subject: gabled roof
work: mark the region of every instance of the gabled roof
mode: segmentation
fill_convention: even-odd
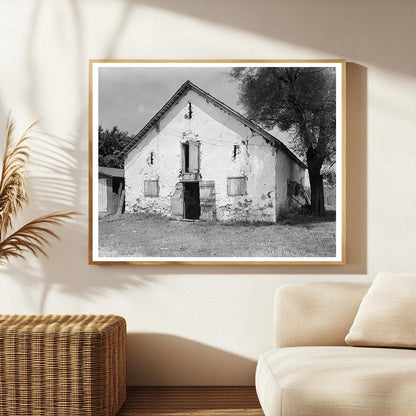
[[[158,122],[170,108],[178,102],[187,92],[191,90],[197,93],[216,106],[233,116],[245,125],[273,144],[279,149],[286,153],[290,157],[304,168],[308,168],[293,152],[289,150],[285,144],[269,133],[230,107],[198,87],[190,81],[188,79],[164,105],[130,142],[122,152],[124,157],[135,147],[151,128],[158,123]]]

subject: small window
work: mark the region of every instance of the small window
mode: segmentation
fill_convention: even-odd
[[[301,185],[297,182],[288,180],[287,183],[287,196],[299,196],[301,193]]]
[[[159,188],[158,181],[157,179],[155,180],[145,180],[144,183],[144,196],[147,197],[155,197],[159,196]]]
[[[150,165],[153,165],[154,163],[154,153],[155,152],[151,151],[149,161]]]
[[[232,159],[234,160],[236,159],[238,154],[240,151],[240,146],[238,145],[233,145],[233,150]]]
[[[247,193],[247,178],[245,177],[231,177],[227,178],[227,194],[230,196],[246,195]]]

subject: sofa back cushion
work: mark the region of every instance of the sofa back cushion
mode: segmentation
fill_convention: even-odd
[[[280,287],[275,293],[274,330],[274,347],[309,346],[323,346],[327,345],[340,346],[346,346],[345,337],[350,328],[363,297],[369,288],[369,284],[347,283],[305,283]]]
[[[416,274],[396,273],[379,273],[376,277],[367,293],[364,297],[346,339],[347,344],[357,346],[416,348]]]

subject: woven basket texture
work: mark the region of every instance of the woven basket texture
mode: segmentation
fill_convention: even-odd
[[[126,399],[126,322],[122,317],[111,315],[46,315],[42,316],[0,315],[0,416],[115,416]]]

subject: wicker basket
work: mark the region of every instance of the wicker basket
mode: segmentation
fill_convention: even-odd
[[[11,416],[111,416],[116,415],[126,398],[126,324],[123,318],[113,315],[63,315],[32,316],[4,315],[0,317],[0,416]]]

